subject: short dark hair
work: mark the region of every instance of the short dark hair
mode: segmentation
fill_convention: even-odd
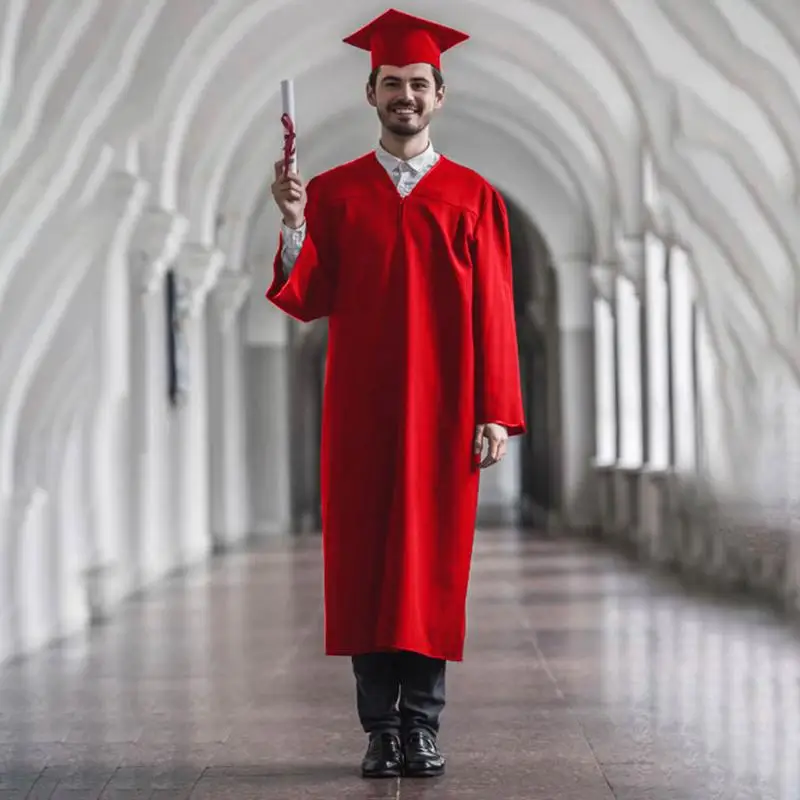
[[[439,91],[444,85],[444,79],[442,73],[435,67],[431,65],[436,90]],[[377,85],[377,79],[380,67],[376,67],[369,75],[368,82],[369,87],[374,91]]]

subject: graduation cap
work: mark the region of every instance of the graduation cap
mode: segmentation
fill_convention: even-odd
[[[371,53],[372,70],[383,65],[401,67],[415,63],[428,63],[440,71],[440,57],[442,53],[468,39],[468,35],[446,26],[393,9],[390,9],[342,41],[346,43]]]

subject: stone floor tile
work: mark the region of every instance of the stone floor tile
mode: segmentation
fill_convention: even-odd
[[[593,545],[508,531],[482,531],[476,539],[465,662],[450,665],[441,743],[448,760],[447,776],[436,780],[362,781],[357,770],[366,743],[355,714],[353,677],[348,658],[328,659],[323,654],[320,542],[314,537],[263,541],[168,580],[127,602],[107,625],[0,668],[0,800],[139,800],[306,798],[471,800],[796,800],[800,777],[800,640],[766,612],[711,596],[648,573]]]

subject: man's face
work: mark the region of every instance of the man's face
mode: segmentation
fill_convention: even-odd
[[[382,66],[379,71],[374,92],[368,85],[367,96],[369,103],[377,109],[378,116],[383,126],[392,133],[401,137],[410,137],[419,133],[429,125],[434,112],[440,108],[444,101],[444,86],[437,92],[433,74],[433,69],[430,64],[412,64],[404,67]]]

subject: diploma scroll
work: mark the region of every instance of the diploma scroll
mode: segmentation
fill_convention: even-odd
[[[283,164],[284,176],[288,171],[297,172],[296,134],[294,86],[292,79],[281,80],[281,89],[283,110],[281,121],[284,128]]]

